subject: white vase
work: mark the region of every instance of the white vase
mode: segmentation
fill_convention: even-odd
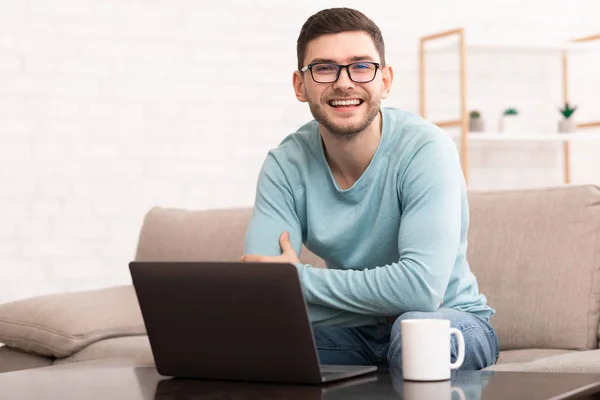
[[[574,120],[570,118],[566,119],[567,118],[564,118],[559,121],[558,129],[559,133],[568,133],[575,132],[576,130],[576,125]]]
[[[521,119],[520,115],[503,115],[500,120],[500,132],[505,133],[513,133],[522,132],[523,130]]]

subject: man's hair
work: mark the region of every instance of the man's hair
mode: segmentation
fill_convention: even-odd
[[[297,47],[298,69],[302,69],[304,60],[306,56],[306,50],[309,42],[324,34],[331,34],[355,31],[362,31],[369,34],[375,46],[380,58],[381,63],[385,66],[385,48],[382,34],[378,26],[364,14],[356,10],[348,8],[331,8],[320,11],[309,17],[302,27],[297,42]]]

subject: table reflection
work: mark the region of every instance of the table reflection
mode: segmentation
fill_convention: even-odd
[[[155,383],[154,394],[148,399],[159,400],[215,400],[219,399],[242,400],[264,399],[309,400],[362,399],[380,400],[392,399],[421,400],[425,399],[448,400],[481,400],[483,389],[493,375],[493,372],[471,371],[453,371],[451,380],[432,382],[403,381],[401,369],[389,369],[362,376],[319,385],[309,385],[263,383],[232,381],[216,381],[174,378],[162,379]]]
[[[400,394],[402,399],[410,400],[421,399],[460,400],[481,400],[483,390],[495,373],[491,371],[452,371],[450,380],[431,382],[406,381],[402,379],[402,370],[399,368],[391,368],[389,371],[391,382],[394,387],[396,392]]]

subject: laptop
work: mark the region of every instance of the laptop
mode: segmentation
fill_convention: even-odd
[[[151,262],[135,261],[128,264],[157,370],[160,375],[172,377],[282,383],[316,384],[354,377],[376,371],[377,367],[373,365],[350,366],[320,365],[306,305],[296,267],[290,264],[233,262]]]

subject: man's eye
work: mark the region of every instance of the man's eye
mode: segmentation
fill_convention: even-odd
[[[319,72],[332,72],[336,70],[336,68],[332,66],[328,65],[317,65],[316,67],[315,65],[315,70]]]
[[[360,64],[355,64],[353,65],[353,69],[368,69],[372,68],[372,65],[367,63],[358,63]]]

